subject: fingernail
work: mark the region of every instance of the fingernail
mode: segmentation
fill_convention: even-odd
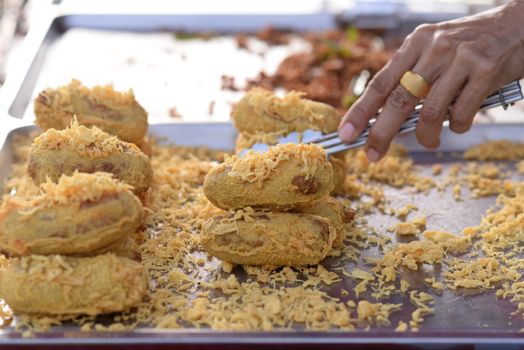
[[[379,153],[375,150],[373,148],[369,148],[366,153],[368,160],[372,162],[375,162],[379,160]]]
[[[339,136],[341,140],[346,141],[344,142],[352,141],[355,135],[355,127],[350,123],[346,123],[341,129],[339,132]]]

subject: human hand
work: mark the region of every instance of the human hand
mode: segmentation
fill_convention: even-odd
[[[440,23],[419,26],[405,41],[389,62],[375,76],[360,99],[354,103],[344,117],[339,127],[339,135],[342,140],[348,142],[357,138],[375,115],[382,108],[369,135],[365,148],[369,161],[376,161],[384,156],[397,132],[419,102],[419,98],[415,97],[398,83],[405,72],[410,70],[424,78],[431,86],[428,94],[424,100],[416,130],[417,141],[428,148],[437,148],[440,142],[440,133],[443,123],[449,115],[450,129],[457,133],[464,133],[470,129],[475,115],[486,96],[510,81],[524,76],[524,1],[514,0],[506,5],[477,15]]]

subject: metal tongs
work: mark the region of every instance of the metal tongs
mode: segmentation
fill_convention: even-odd
[[[325,149],[328,156],[351,149],[363,146],[365,144],[370,131],[376,120],[372,119],[359,137],[352,142],[346,143],[339,139],[337,132],[323,135],[320,131],[308,130],[301,133],[295,132],[291,133],[284,137],[278,139],[278,144],[289,143],[312,143],[320,145]],[[517,80],[506,85],[486,98],[485,102],[480,106],[480,111],[496,107],[501,106],[506,110],[511,104],[524,98],[519,81]],[[398,134],[403,134],[414,130],[419,119],[420,112],[422,105],[418,104],[411,115],[401,127]],[[265,151],[270,147],[265,144],[254,144],[251,149],[257,151]],[[247,150],[241,153],[244,154]]]

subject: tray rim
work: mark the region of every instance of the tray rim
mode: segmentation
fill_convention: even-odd
[[[449,152],[464,151],[466,147],[470,147],[475,143],[471,142],[466,146],[462,147],[452,146],[462,142],[459,140],[470,140],[476,137],[481,136],[477,143],[489,141],[502,140],[516,141],[524,142],[524,122],[514,122],[510,123],[479,123],[473,124],[472,128],[467,132],[463,134],[457,134],[450,130],[448,125],[444,125],[441,134],[441,145],[436,150],[430,150],[419,144],[415,136],[414,132],[405,133],[393,141],[406,147],[408,152],[424,152],[428,153]],[[170,123],[155,123],[149,124],[148,131],[148,136],[158,137],[162,144],[178,144],[175,142],[161,142],[167,136],[173,128],[182,128],[201,129],[217,127],[226,129],[231,134],[237,135],[238,133],[234,127],[232,121],[196,122],[191,122],[182,121]],[[33,124],[16,127],[7,131],[2,139],[0,137],[0,152],[9,145],[8,141],[12,139],[15,134],[25,134],[38,129],[38,125]],[[206,146],[206,144],[192,144],[191,146]],[[495,133],[500,133],[501,137],[493,137]],[[188,144],[180,143],[181,147]],[[441,147],[451,147],[447,149]]]
[[[10,332],[0,331],[0,345],[43,345],[47,344],[68,345],[88,344],[92,345],[103,344],[117,345],[128,344],[168,344],[173,345],[196,344],[262,344],[332,344],[387,344],[404,345],[439,344],[444,345],[471,344],[480,345],[493,344],[520,345],[524,344],[524,336],[517,331],[509,333],[504,336],[491,336],[488,331],[482,334],[471,331],[448,337],[444,336],[443,331],[434,331],[429,334],[418,332],[406,332],[402,333],[388,332],[378,332],[371,334],[365,330],[347,331],[276,331],[242,332],[221,331],[202,329],[164,330],[149,329],[135,330],[124,332],[83,332],[79,331],[47,332],[36,332],[34,337],[24,338],[20,332]]]

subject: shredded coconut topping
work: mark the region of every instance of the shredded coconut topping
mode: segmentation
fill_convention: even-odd
[[[46,150],[52,150],[69,149],[76,152],[81,156],[92,158],[106,156],[116,152],[142,152],[136,145],[119,140],[117,137],[104,132],[95,126],[89,128],[79,124],[75,117],[68,128],[61,130],[49,129],[39,136],[34,139],[33,147],[33,151]]]
[[[260,115],[264,114],[273,116],[273,118],[280,119],[286,122],[291,122],[296,119],[301,118],[307,118],[309,123],[313,124],[317,121],[324,119],[324,115],[317,113],[311,109],[311,106],[308,100],[304,99],[305,93],[293,91],[286,93],[284,97],[278,97],[273,92],[259,88],[254,88],[249,91],[247,95],[251,105],[255,106],[255,112]]]
[[[239,179],[244,182],[262,182],[273,173],[280,163],[284,162],[293,158],[301,160],[303,171],[307,174],[314,174],[316,170],[315,163],[313,160],[320,159],[327,161],[327,157],[325,151],[318,146],[305,144],[290,144],[272,146],[268,151],[262,153],[254,151],[250,151],[242,157],[234,155],[226,159],[222,165],[231,169],[227,176]]]
[[[102,103],[112,105],[121,105],[126,104],[131,105],[136,103],[135,97],[132,89],[126,92],[115,91],[112,86],[108,85],[104,86],[95,86],[91,89],[83,85],[80,81],[73,79],[68,85],[62,86],[55,89],[48,89],[43,92],[47,94],[53,94],[53,99],[50,101],[53,103],[53,107],[58,108],[71,105],[71,94],[76,94],[85,96],[90,98],[90,100],[96,103]]]
[[[2,212],[5,213],[14,208],[23,214],[29,215],[37,210],[57,205],[77,205],[82,202],[87,201],[95,201],[106,195],[120,193],[124,191],[131,191],[131,186],[120,182],[113,178],[112,174],[99,172],[90,174],[76,172],[70,176],[62,175],[57,183],[49,181],[40,185],[40,194],[30,199],[20,198],[17,196],[9,196],[5,198],[0,211],[0,218]]]

